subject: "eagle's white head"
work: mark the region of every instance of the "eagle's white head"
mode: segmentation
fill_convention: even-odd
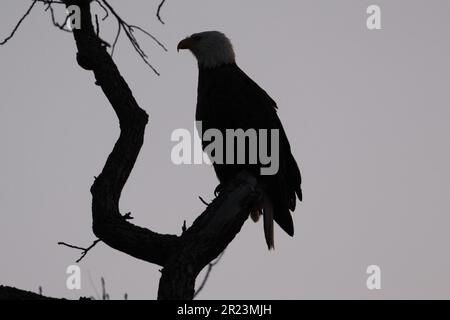
[[[212,68],[227,64],[235,63],[235,56],[232,44],[228,38],[222,33],[218,31],[207,31],[205,32],[197,33],[190,36],[180,42],[177,47],[178,51],[181,49],[189,49],[197,59],[199,67],[204,68]]]

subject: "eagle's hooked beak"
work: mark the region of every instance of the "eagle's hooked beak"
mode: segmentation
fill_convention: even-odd
[[[180,49],[190,49],[193,42],[194,41],[190,38],[183,39],[185,40],[180,41],[177,47],[177,48],[178,53]]]

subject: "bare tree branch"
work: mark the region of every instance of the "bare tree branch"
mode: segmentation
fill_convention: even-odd
[[[133,33],[136,29],[149,37],[160,47],[167,52],[167,48],[152,34],[141,27],[136,25],[131,25],[122,19],[118,13],[114,9],[107,0],[89,0],[89,2],[94,2],[102,8],[105,14],[102,19],[102,21],[108,18],[110,12],[117,20],[119,25],[111,51],[111,55],[113,55],[122,30],[123,30],[135,50],[143,61],[158,77],[160,74],[150,62],[148,56],[142,48]],[[52,4],[68,4],[64,1],[48,0],[33,0],[29,8],[21,18],[13,29],[10,35],[5,38],[0,44],[3,45],[7,43],[14,35],[22,23],[32,10],[37,1],[46,5],[45,11],[49,11],[53,25],[59,29],[66,32],[72,32],[72,30],[67,29],[66,25],[72,14],[66,16],[63,23],[59,23],[56,18]],[[109,43],[101,39],[99,34],[100,26],[96,17],[97,37],[108,47],[112,47]],[[165,1],[164,1],[159,4],[157,15],[160,21],[162,22],[159,16],[159,12]],[[73,4],[77,5],[77,1],[73,1]],[[86,0],[78,0],[82,2]]]
[[[145,129],[148,119],[147,113],[138,106],[127,84],[120,74],[111,57],[96,38],[90,15],[89,2],[81,2],[82,29],[74,30],[73,34],[78,48],[77,61],[82,68],[93,71],[96,79],[96,83],[100,86],[118,116],[121,130],[120,136],[101,173],[95,181],[91,189],[92,199],[93,230],[97,237],[111,247],[137,258],[163,266],[157,299],[192,299],[195,291],[195,280],[199,272],[220,254],[233,239],[249,216],[250,209],[261,194],[255,178],[244,172],[231,183],[223,187],[219,195],[181,236],[169,235],[162,235],[130,223],[120,214],[118,207],[121,192],[133,168],[143,142]],[[69,5],[76,0],[66,0]]]
[[[13,287],[0,285],[0,300],[15,300],[13,301],[21,300],[66,300],[63,298],[58,298],[50,297],[42,295],[42,287],[39,287],[39,293],[36,293],[25,290],[20,289]],[[93,300],[90,298],[84,297],[80,297],[79,300]]]
[[[144,132],[148,117],[145,111],[140,108],[134,98],[127,84],[120,74],[111,57],[96,36],[93,26],[89,7],[91,1],[83,0],[66,0],[67,5],[76,4],[80,6],[81,12],[81,29],[72,30],[78,48],[77,59],[79,65],[83,68],[94,72],[96,82],[102,89],[119,118],[121,129],[121,134],[101,173],[95,181],[91,189],[93,197],[92,209],[93,213],[93,229],[98,238],[113,248],[143,260],[163,266],[179,245],[178,237],[174,235],[162,235],[132,224],[119,213],[118,206],[121,191],[132,170],[138,154],[143,143]]]
[[[78,263],[85,257],[87,253],[101,241],[102,240],[98,239],[94,241],[89,247],[85,248],[69,244],[68,244],[64,242],[58,242],[58,245],[62,245],[67,247],[83,251],[81,256],[77,261],[76,259],[76,263]]]
[[[139,30],[148,36],[160,46],[163,50],[167,52],[167,48],[155,37],[150,33],[142,28],[135,25],[131,25],[124,21],[120,16],[109,3],[107,0],[98,0],[101,1],[106,9],[117,19],[119,26],[115,39],[113,46],[114,49],[120,35],[121,30],[123,29],[127,37],[135,50],[147,66],[151,68],[153,72],[159,76],[160,74],[153,66],[149,61],[149,59],[147,55],[138,42],[133,33],[135,29]],[[113,54],[114,50],[110,53]]]
[[[109,13],[105,6],[99,1],[101,0],[95,0],[96,3],[103,9],[105,14],[103,18],[102,17],[102,21],[106,20],[109,16]]]
[[[261,196],[262,192],[256,178],[246,172],[242,172],[229,184],[221,186],[219,194],[188,229],[185,222],[180,236],[157,233],[129,222],[131,218],[130,212],[122,216],[119,210],[119,202],[122,191],[134,166],[144,140],[145,128],[148,122],[148,115],[137,103],[128,85],[121,75],[110,54],[104,41],[100,39],[92,21],[90,6],[93,0],[62,0],[66,6],[77,5],[81,12],[81,28],[72,30],[77,49],[76,59],[79,66],[94,73],[95,83],[100,87],[117,115],[120,127],[120,135],[101,172],[91,187],[92,203],[93,232],[98,238],[90,247],[84,248],[62,242],[58,244],[83,251],[79,261],[100,241],[115,249],[141,260],[163,266],[158,292],[158,299],[193,299],[195,292],[195,281],[199,273],[208,265],[207,273],[199,289],[203,288],[213,267],[221,258],[212,263],[225,249],[234,238],[248,218],[250,210]],[[122,28],[140,56],[148,65],[147,56],[141,48],[133,34],[134,30],[138,30],[151,37],[165,50],[168,50],[149,33],[141,28],[127,23],[116,13],[106,0],[97,0],[105,6],[107,12],[115,16],[119,24],[118,34]],[[112,48],[112,53],[118,39],[117,35]],[[39,0],[43,3],[49,5],[49,1]]]
[[[113,43],[111,51],[111,57],[113,57],[116,45],[120,36],[121,30],[122,30],[122,26],[119,21],[118,26],[118,30],[116,34],[116,36]]]
[[[204,200],[201,196],[198,196],[199,200],[205,205],[207,206],[210,204],[208,202]]]
[[[47,6],[45,9],[45,11],[51,10],[50,11],[51,19],[54,26],[63,31],[71,33],[71,30],[66,29],[66,25],[72,14],[66,16],[66,17],[63,23],[61,24],[57,22],[55,15],[54,9],[52,6],[53,2],[54,3],[56,2],[43,0],[41,1],[48,5]]]
[[[14,35],[22,23],[25,19],[31,12],[33,8],[38,1],[39,0],[33,0],[33,1],[30,6],[24,14],[20,19],[13,29],[9,36],[7,36],[4,40],[0,42],[0,45],[3,45],[7,43]]]
[[[28,291],[12,287],[0,285],[0,300],[57,300],[57,298],[47,297],[40,294],[35,293]]]
[[[158,6],[157,10],[157,14],[156,15],[159,21],[163,24],[165,24],[163,20],[161,18],[160,13],[162,8],[166,1],[167,0],[162,0]]]
[[[96,30],[95,28],[96,32],[96,36],[99,37],[100,29],[98,18],[98,16],[99,15],[95,14]]]
[[[203,290],[215,265],[216,265],[219,263],[223,256],[225,252],[224,250],[218,257],[215,261],[208,264],[207,270],[202,282],[196,291],[194,295],[194,298]]]
[[[192,299],[194,295],[195,280],[200,271],[220,254],[234,238],[248,218],[250,210],[254,204],[261,196],[261,190],[257,182],[256,178],[242,171],[235,180],[224,188],[218,197],[214,199],[206,209],[180,237],[182,245],[176,254],[172,256],[163,269],[158,294],[158,299]]]
[[[102,276],[101,278],[102,292],[102,300],[110,300],[110,296],[109,295],[106,291],[106,285],[105,280]]]
[[[130,30],[132,30],[136,29],[142,32],[148,36],[156,42],[163,50],[167,52],[168,50],[159,40],[147,31],[140,27],[135,25],[129,25]]]

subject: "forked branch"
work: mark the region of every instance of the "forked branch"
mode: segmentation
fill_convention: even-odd
[[[101,172],[91,187],[92,203],[93,232],[98,238],[91,247],[84,248],[66,244],[62,244],[82,251],[83,256],[100,241],[115,249],[142,260],[162,266],[158,295],[158,299],[193,299],[194,295],[196,277],[204,267],[213,265],[212,261],[220,255],[237,234],[247,219],[254,203],[260,199],[262,193],[255,178],[246,172],[242,172],[230,183],[222,188],[220,193],[208,206],[189,228],[183,227],[183,232],[180,236],[157,233],[148,229],[132,224],[130,214],[122,215],[119,211],[119,203],[122,190],[134,166],[144,140],[145,127],[148,121],[148,115],[137,103],[128,85],[120,73],[107,49],[104,41],[99,38],[98,29],[94,28],[90,6],[93,0],[63,0],[64,6],[77,5],[81,11],[81,28],[72,30],[77,49],[77,62],[81,68],[94,72],[95,84],[100,87],[117,115],[120,127],[120,135]],[[103,4],[106,14],[112,14],[119,22],[119,31],[123,29],[132,42],[136,42],[136,50],[145,57],[133,35],[133,30],[138,30],[150,36],[147,32],[139,27],[127,24],[105,0],[94,1]],[[49,1],[39,0],[45,3],[49,6]]]

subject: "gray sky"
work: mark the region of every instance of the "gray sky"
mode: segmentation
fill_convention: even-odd
[[[274,252],[267,252],[261,225],[248,221],[215,269],[199,298],[219,299],[390,298],[450,298],[450,201],[450,122],[450,41],[450,2],[442,0],[355,1],[345,0],[271,1],[267,0],[183,1],[168,0],[161,13],[167,25],[162,26],[154,16],[158,1],[139,0],[111,2],[126,20],[150,29],[170,50],[166,54],[145,37],[138,38],[162,76],[156,77],[138,58],[123,37],[116,49],[115,59],[141,107],[151,115],[143,149],[121,199],[121,211],[133,213],[135,223],[162,233],[179,233],[184,219],[190,224],[204,208],[197,195],[209,200],[217,183],[212,167],[205,165],[174,166],[170,160],[172,130],[179,128],[193,128],[197,85],[196,63],[190,54],[175,52],[178,41],[191,33],[214,29],[224,31],[233,41],[239,65],[277,100],[281,117],[303,176],[304,201],[294,213],[295,237],[291,238],[276,227]],[[0,177],[0,283],[34,291],[41,285],[47,295],[71,298],[96,294],[90,277],[100,291],[100,277],[105,276],[110,297],[120,299],[126,291],[131,299],[156,299],[159,276],[158,267],[138,260],[100,244],[82,261],[82,290],[70,291],[65,288],[66,268],[80,256],[77,251],[55,245],[59,240],[87,247],[95,238],[91,230],[90,189],[94,176],[99,173],[119,133],[118,122],[108,102],[94,82],[93,74],[76,66],[73,37],[52,27],[48,15],[39,4],[11,42],[0,48]],[[5,37],[31,1],[1,0],[0,37]],[[377,3],[382,9],[382,30],[370,31],[366,28],[366,7]],[[372,264],[382,267],[381,290],[366,289],[366,267]],[[112,42],[117,25],[111,20],[102,27],[104,38]]]

